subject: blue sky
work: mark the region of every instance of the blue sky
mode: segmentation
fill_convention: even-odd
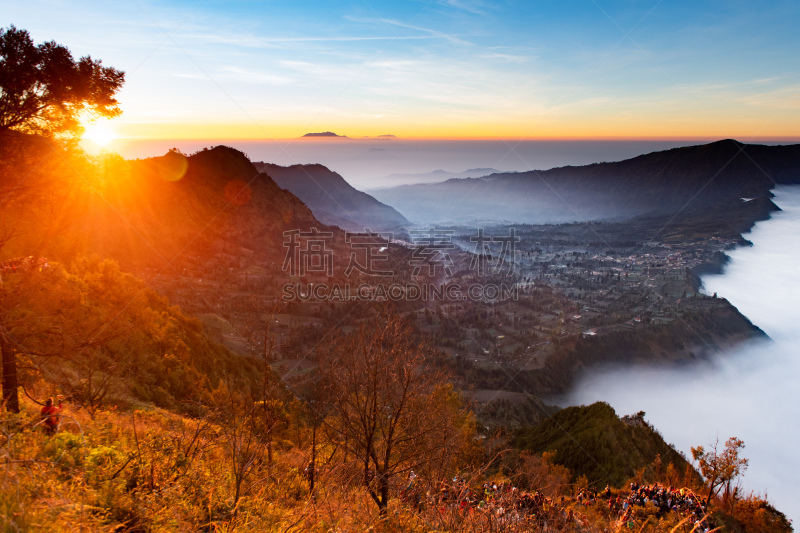
[[[127,72],[126,85],[119,97],[125,114],[114,125],[124,136],[152,138],[287,138],[325,129],[356,137],[391,133],[406,137],[604,138],[771,138],[800,137],[800,69],[798,64],[800,3],[791,1],[763,3],[736,1],[639,1],[492,2],[475,0],[306,2],[123,1],[113,2],[32,1],[5,5],[2,24],[28,29],[36,41],[55,39],[78,55],[89,54]]]

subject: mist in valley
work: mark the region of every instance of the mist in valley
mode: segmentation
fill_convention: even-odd
[[[141,158],[163,155],[169,148],[176,147],[188,154],[207,147],[222,144],[241,150],[253,161],[262,161],[285,166],[297,164],[321,164],[340,174],[357,189],[364,190],[428,181],[430,177],[398,179],[391,174],[425,174],[438,170],[455,173],[476,168],[487,168],[502,171],[516,171],[539,170],[568,165],[583,165],[606,161],[618,161],[646,153],[677,147],[700,144],[705,141],[645,140],[641,141],[511,140],[468,140],[340,139],[304,139],[274,140],[137,140],[121,141],[116,149],[127,158]]]
[[[723,274],[703,277],[704,291],[726,298],[772,339],[755,342],[721,354],[712,361],[684,368],[615,368],[595,369],[583,377],[570,396],[560,403],[567,405],[587,404],[599,400],[610,402],[619,415],[647,411],[646,419],[660,431],[666,440],[688,455],[692,446],[713,444],[718,437],[721,450],[726,439],[734,435],[744,440],[746,446],[743,455],[751,460],[743,482],[745,489],[767,494],[775,506],[797,523],[800,518],[800,488],[795,479],[800,467],[800,456],[797,450],[800,414],[800,389],[797,385],[800,368],[800,250],[800,187],[786,187],[775,191],[775,202],[782,210],[767,221],[759,222],[746,237],[754,246],[738,248],[729,253],[731,260]]]

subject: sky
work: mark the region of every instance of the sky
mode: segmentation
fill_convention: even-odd
[[[389,134],[408,139],[736,139],[800,139],[800,4],[794,0],[775,0],[770,2],[682,0],[549,1],[417,0],[383,2],[374,0],[306,1],[123,0],[117,1],[5,0],[0,25],[27,29],[36,42],[55,40],[80,56],[88,54],[126,72],[126,84],[118,96],[124,114],[110,123],[114,133],[126,139],[292,139],[309,132],[331,131],[356,138]]]

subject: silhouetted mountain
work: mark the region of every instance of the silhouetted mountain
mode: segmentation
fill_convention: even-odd
[[[285,167],[268,163],[255,163],[256,168],[267,174],[281,187],[291,192],[303,201],[320,221],[352,231],[362,231],[366,228],[374,230],[387,230],[410,224],[408,220],[394,209],[376,200],[371,196],[352,187],[338,174],[319,164],[307,165],[296,165]]]
[[[346,136],[342,136],[334,133],[335,132],[326,131],[328,132],[314,132],[305,134],[301,137],[329,137],[346,138]]]
[[[451,179],[470,178],[478,178],[501,172],[492,168],[477,168],[475,169],[469,169],[462,172],[455,173],[442,170],[436,170],[428,173],[408,174],[404,174],[394,173],[381,178],[375,178],[372,185],[367,190],[371,191],[395,186],[408,184],[437,183]]]
[[[198,254],[202,256],[219,252],[224,248],[252,250],[264,258],[277,259],[283,255],[283,231],[322,226],[304,204],[292,194],[282,189],[271,179],[258,171],[242,152],[225,146],[219,146],[188,156],[173,152],[161,157],[133,162],[129,182],[106,195],[111,209],[101,210],[106,220],[98,237],[105,237],[99,244],[103,253],[122,260],[142,254],[142,258],[170,261],[174,256],[182,254]],[[132,235],[125,227],[138,228]],[[127,234],[127,239],[119,239],[119,234]]]
[[[189,156],[176,152],[153,158],[133,161],[110,158],[97,170],[68,164],[67,155],[45,157],[59,151],[59,147],[49,147],[42,157],[22,159],[10,166],[9,176],[34,176],[27,181],[33,192],[18,196],[14,203],[5,202],[6,213],[20,212],[9,219],[25,221],[8,234],[15,236],[2,250],[10,257],[24,254],[34,246],[39,254],[58,260],[67,260],[77,254],[92,252],[115,259],[127,270],[139,271],[139,267],[170,268],[187,260],[200,264],[221,253],[263,266],[279,263],[285,254],[283,233],[288,230],[307,230],[312,227],[324,228],[304,203],[256,169],[241,151],[220,146]],[[33,138],[26,145],[25,153],[35,153],[37,139]],[[5,180],[0,180],[0,190],[4,189]]]
[[[517,173],[502,173],[474,179],[454,179],[435,184],[403,186],[372,192],[377,199],[397,208],[414,222],[441,223],[483,221],[527,223],[556,223],[587,220],[622,220],[641,215],[668,215],[741,201],[745,198],[770,197],[769,190],[777,184],[800,184],[800,145],[776,146],[746,145],[733,140],[724,140],[705,145],[686,147],[648,154],[624,161]]]

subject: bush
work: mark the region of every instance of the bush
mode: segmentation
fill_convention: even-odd
[[[88,477],[97,481],[102,481],[111,477],[122,465],[126,459],[125,454],[120,451],[114,446],[108,446],[103,445],[90,449],[86,455],[86,471]]]
[[[85,451],[84,446],[84,441],[82,436],[67,432],[61,432],[53,436],[42,448],[42,453],[45,459],[57,464],[65,471],[70,471],[84,466]]]

